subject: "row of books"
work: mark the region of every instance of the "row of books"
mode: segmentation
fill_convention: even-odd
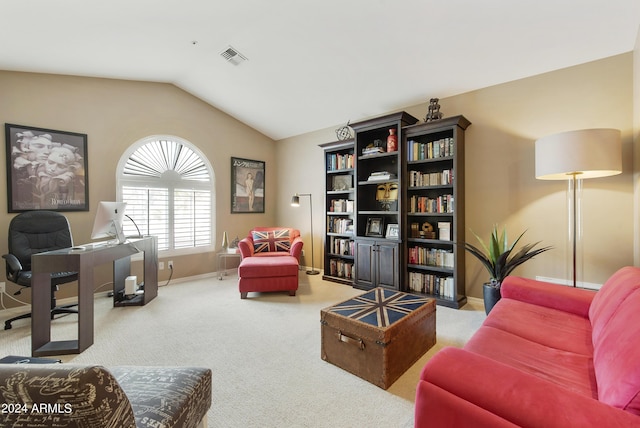
[[[327,155],[327,170],[331,171],[354,168],[354,154],[349,154],[331,153]]]
[[[412,196],[409,201],[409,213],[454,213],[454,197],[450,194],[438,196],[437,198],[432,198],[425,196]]]
[[[448,185],[453,184],[453,179],[454,177],[452,169],[447,169],[440,172],[424,172],[411,170],[408,174],[408,183],[409,187],[429,186]]]
[[[354,213],[354,200],[336,199],[338,200],[331,200],[329,211],[331,212],[340,213],[344,212],[345,213]]]
[[[331,236],[330,239],[330,243],[329,252],[334,254],[345,255],[354,255],[355,249],[355,244],[353,240]]]
[[[453,156],[454,152],[454,141],[453,137],[447,137],[435,141],[424,143],[411,140],[407,141],[407,158],[409,161],[413,161],[438,158]]]
[[[329,264],[329,273],[331,276],[348,279],[352,279],[354,272],[354,267],[352,262],[348,262],[341,259],[330,259]]]
[[[448,250],[433,248],[428,248],[417,246],[415,246],[408,249],[408,260],[409,264],[423,265],[453,269],[454,267],[454,254],[452,251]]]
[[[409,272],[408,284],[411,291],[421,293],[434,295],[449,299],[455,298],[455,282],[453,277],[451,276],[444,277],[433,274],[427,274],[419,272]]]
[[[353,233],[353,219],[343,218],[335,218],[331,217],[328,218],[327,231],[330,233]]]

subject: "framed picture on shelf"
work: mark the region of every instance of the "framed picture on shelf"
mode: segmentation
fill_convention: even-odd
[[[369,217],[367,221],[366,229],[365,234],[366,236],[375,237],[383,237],[384,228],[383,219],[380,217]]]
[[[386,229],[386,233],[385,238],[390,239],[395,239],[399,238],[399,225],[397,224],[388,224]]]
[[[353,185],[353,175],[335,175],[333,178],[333,189],[331,190],[337,191],[341,191],[348,190],[352,189]]]
[[[11,124],[5,124],[6,144],[7,198],[9,213],[34,210],[71,211],[89,211],[87,143],[87,135],[78,133]]]
[[[265,162],[263,161],[231,157],[231,213],[265,213]]]

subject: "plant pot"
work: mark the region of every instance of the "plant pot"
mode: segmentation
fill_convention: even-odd
[[[501,298],[500,288],[495,286],[490,283],[484,283],[483,286],[483,295],[485,310],[486,314],[488,315],[494,306]]]

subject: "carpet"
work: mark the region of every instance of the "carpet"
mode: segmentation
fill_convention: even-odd
[[[437,344],[385,391],[320,359],[320,310],[363,293],[351,287],[321,280],[321,276],[308,276],[301,272],[299,292],[294,298],[285,293],[249,293],[249,299],[240,300],[236,276],[230,275],[221,281],[214,277],[194,279],[161,287],[157,298],[144,307],[112,307],[112,300],[98,295],[95,300],[95,344],[80,354],[60,356],[63,362],[78,364],[172,366],[199,366],[212,368],[213,374],[213,403],[208,415],[208,427],[390,427],[409,428],[413,426],[413,409],[415,390],[420,371],[428,359],[445,345],[462,346],[485,319],[482,302],[473,300],[460,310],[437,307]],[[0,331],[0,355],[30,355],[30,323],[26,320],[15,323],[12,330]],[[52,340],[76,339],[77,335],[76,315],[68,315],[55,320],[52,325]]]

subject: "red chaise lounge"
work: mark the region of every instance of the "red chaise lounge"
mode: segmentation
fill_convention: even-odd
[[[238,269],[239,275],[239,289],[242,300],[247,297],[248,292],[261,292],[288,291],[291,296],[295,296],[298,286],[298,279],[299,261],[303,245],[299,230],[285,227],[256,227],[250,231],[248,236],[239,242],[239,247],[242,259]]]
[[[502,297],[480,328],[462,349],[450,347],[442,349],[423,368],[416,392],[415,427],[559,427],[640,427],[640,269],[626,266],[617,272],[596,292],[516,277],[508,277],[502,284]]]

